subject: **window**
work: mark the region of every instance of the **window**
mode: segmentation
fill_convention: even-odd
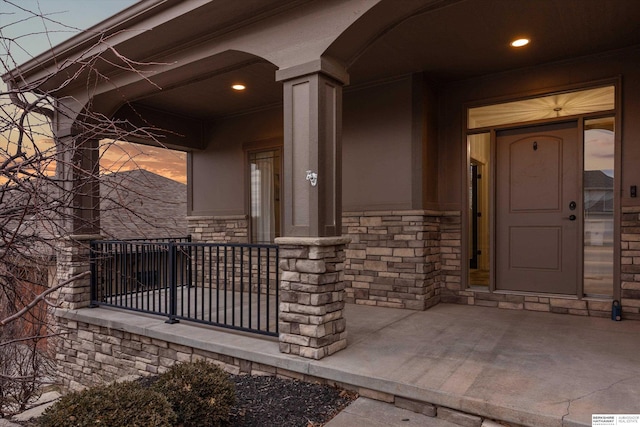
[[[615,122],[613,117],[585,120],[584,125],[584,164],[583,168],[584,198],[584,293],[588,295],[613,296],[614,234],[614,184]]]
[[[281,154],[280,148],[257,151],[250,151],[249,156],[251,231],[252,243],[271,243],[276,237],[280,236],[281,215],[280,200]]]
[[[476,129],[516,123],[523,123],[540,120],[611,110],[615,109],[615,86],[607,86],[598,88],[569,92],[504,103],[471,108],[468,111],[468,129]]]

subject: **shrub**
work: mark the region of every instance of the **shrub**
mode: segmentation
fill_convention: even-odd
[[[132,382],[126,382],[94,387],[78,392],[74,392],[64,396],[56,403],[45,411],[38,421],[39,425],[43,427],[65,427],[106,426],[113,427],[136,426],[170,427],[175,425],[176,417],[167,399],[159,393],[144,388],[139,384]]]
[[[228,377],[227,373],[214,364],[202,360],[192,363],[176,364],[163,374],[159,376],[158,381],[153,384],[152,388],[167,397],[177,415],[178,423],[183,423],[184,427],[197,426],[220,426],[228,421],[231,409],[235,403],[235,387]]]

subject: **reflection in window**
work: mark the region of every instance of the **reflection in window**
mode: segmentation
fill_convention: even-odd
[[[250,173],[250,198],[252,243],[272,243],[274,239],[280,235],[280,177],[281,161],[280,150],[276,149],[249,153]]]
[[[583,177],[584,197],[584,294],[589,295],[600,295],[611,296],[613,289],[613,255],[614,203],[614,118],[605,118],[585,121],[584,136],[584,173]]]
[[[488,287],[490,278],[490,240],[489,219],[491,214],[490,209],[489,197],[491,185],[490,178],[491,163],[490,158],[490,144],[491,140],[489,132],[468,136],[469,162],[469,254],[469,285],[473,287],[477,286]]]

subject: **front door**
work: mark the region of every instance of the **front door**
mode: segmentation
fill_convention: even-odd
[[[579,171],[578,127],[576,122],[572,122],[502,131],[497,133],[496,208],[496,289],[503,290],[577,295],[580,278],[579,268],[581,209]]]

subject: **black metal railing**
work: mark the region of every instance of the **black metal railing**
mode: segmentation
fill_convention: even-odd
[[[169,317],[167,323],[174,323],[182,319],[217,326],[274,336],[278,336],[278,293],[279,283],[278,266],[279,258],[277,245],[193,243],[185,239],[154,239],[145,241],[131,240],[113,240],[93,241],[91,245],[91,306],[110,306]]]

